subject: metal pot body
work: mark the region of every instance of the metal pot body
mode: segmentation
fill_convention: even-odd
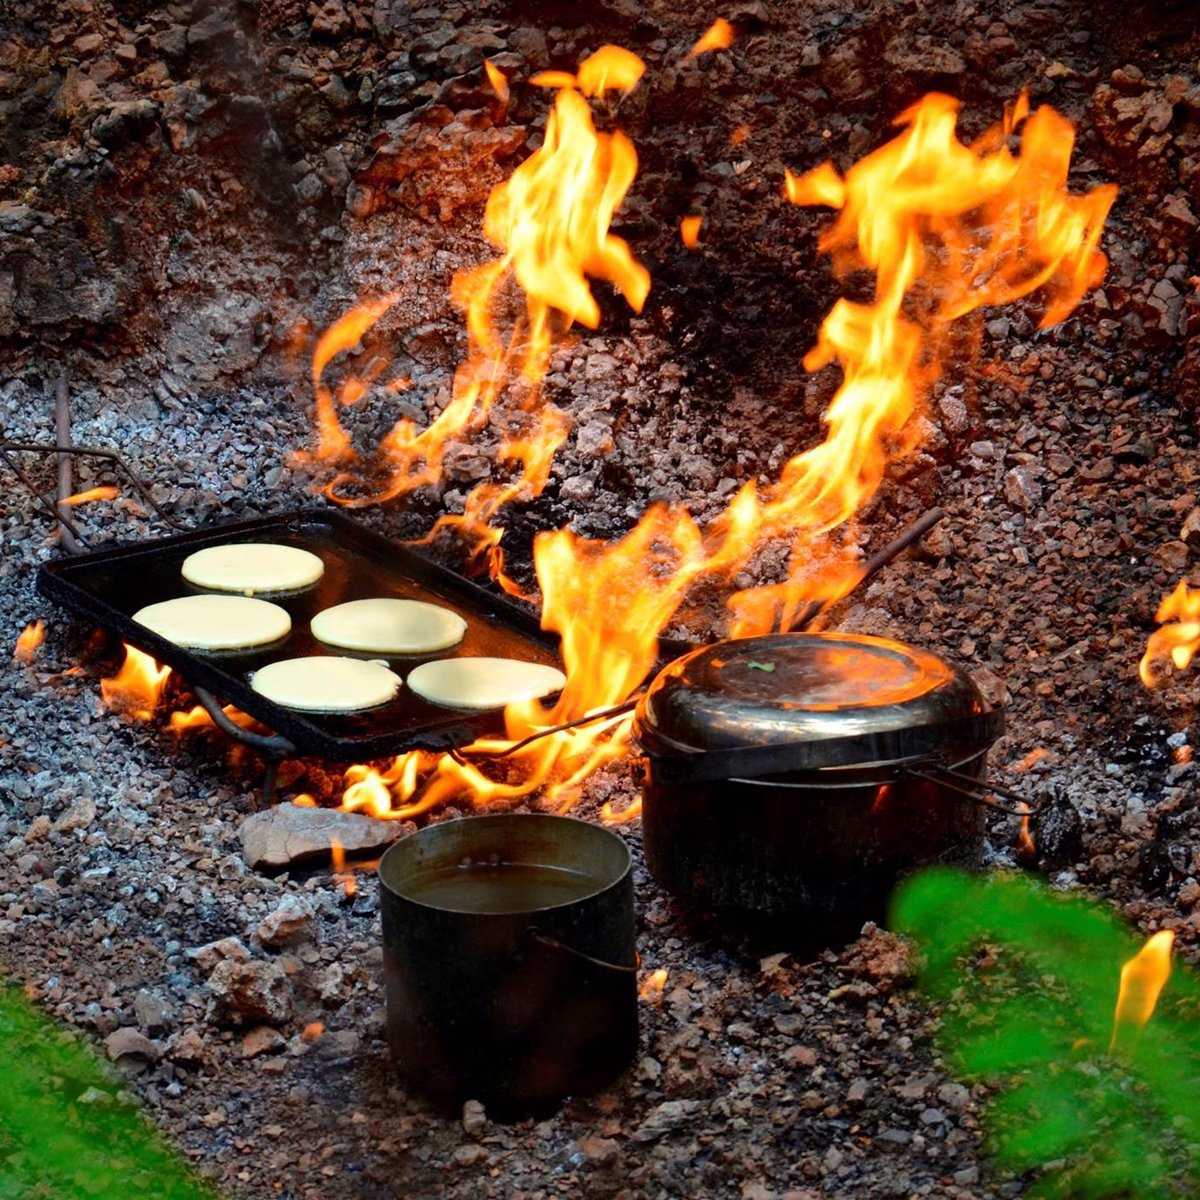
[[[966,673],[932,654],[881,638],[841,634],[783,634],[718,644],[690,654],[663,669],[639,706],[634,732],[645,753],[642,825],[647,866],[665,888],[709,906],[793,923],[797,934],[855,932],[864,920],[882,918],[890,892],[903,873],[930,863],[977,865],[982,854],[982,810],[941,782],[909,774],[910,767],[944,765],[982,782],[988,748],[1002,727],[1002,714],[990,709]]]
[[[392,846],[381,861],[380,874],[389,1043],[393,1059],[404,1083],[448,1105],[478,1098],[496,1115],[516,1115],[548,1109],[569,1094],[590,1094],[610,1084],[630,1062],[638,1042],[632,875],[628,849],[618,836],[583,821],[546,815],[508,814],[461,819],[432,826]],[[528,903],[500,905],[505,911],[458,911],[422,891],[421,880],[439,872],[470,871],[472,866],[553,869],[581,874],[580,894],[549,905],[534,893]]]
[[[670,892],[713,908],[763,918],[781,925],[797,921],[796,938],[853,935],[866,920],[883,920],[889,895],[903,874],[932,863],[977,867],[982,853],[983,809],[931,781],[902,775],[858,772],[858,781],[833,782],[830,778],[846,771],[818,771],[787,781],[732,779],[687,784],[656,780],[654,756],[647,756],[642,816],[645,859],[652,874]],[[986,755],[979,753],[958,767],[981,781],[985,773]]]

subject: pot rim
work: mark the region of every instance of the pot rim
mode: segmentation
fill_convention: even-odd
[[[430,912],[483,920],[492,919],[509,920],[513,918],[563,910],[594,900],[623,885],[632,873],[633,859],[628,843],[613,831],[586,820],[559,814],[510,812],[468,815],[426,826],[400,839],[387,849],[379,861],[376,872],[381,889],[398,901]],[[589,833],[576,832],[577,838],[593,838],[614,848],[619,860],[612,869],[603,871],[606,880],[592,889],[557,903],[502,911],[483,912],[428,902],[406,893],[397,881],[388,879],[387,872],[400,872],[397,865],[406,852],[411,853],[413,840],[426,836],[429,841],[439,836],[437,832],[451,826],[461,829],[462,822],[481,822],[492,826],[530,820],[555,823],[561,830],[574,825],[577,831],[586,827]],[[531,865],[554,867],[583,877],[583,873],[561,863],[531,863]],[[585,860],[580,854],[576,859],[577,865]],[[594,860],[586,859],[587,864],[594,867]],[[595,877],[594,869],[586,874]]]

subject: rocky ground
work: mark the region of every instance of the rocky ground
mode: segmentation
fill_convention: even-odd
[[[48,439],[56,368],[68,368],[78,440],[121,448],[185,524],[317,502],[292,452],[310,443],[309,338],[362,289],[400,288],[402,298],[366,350],[396,353],[422,401],[445,394],[464,339],[447,291],[451,272],[488,254],[478,230],[486,192],[536,144],[545,98],[519,81],[546,65],[568,68],[605,40],[634,48],[650,66],[642,86],[612,115],[637,143],[643,166],[619,225],[654,279],[640,318],[606,297],[604,325],[557,352],[547,390],[576,420],[545,495],[513,517],[513,559],[520,570],[533,532],[569,521],[588,535],[619,533],[652,497],[681,498],[707,516],[747,477],[770,477],[790,452],[814,442],[833,381],[798,364],[839,286],[814,246],[821,215],[789,207],[778,195],[783,169],[852,161],[887,136],[889,119],[930,87],[961,96],[967,128],[981,131],[1022,85],[1079,123],[1074,186],[1114,180],[1122,190],[1102,244],[1113,261],[1106,281],[1062,326],[1038,333],[1034,306],[989,311],[966,333],[931,402],[924,450],[895,468],[862,522],[878,544],[935,500],[950,514],[931,536],[835,612],[838,627],[901,637],[959,660],[1010,704],[1010,731],[993,754],[998,778],[1043,795],[1059,789],[1082,816],[1082,848],[1042,867],[1062,886],[1086,885],[1144,928],[1174,927],[1182,957],[1195,961],[1200,928],[1194,676],[1147,693],[1135,671],[1159,598],[1190,566],[1200,532],[1196,419],[1200,350],[1200,42],[1190,4],[1040,3],[747,3],[725,9],[741,35],[732,50],[688,63],[686,50],[717,12],[607,0],[586,7],[517,1],[414,7],[398,0],[229,4],[15,0],[0,17],[0,394],[6,437]],[[989,1173],[978,1130],[979,1095],[952,1080],[930,1046],[934,1017],[910,986],[904,949],[881,931],[814,956],[728,935],[670,903],[638,865],[638,938],[644,971],[668,970],[663,997],[644,1000],[640,1058],[617,1087],[543,1121],[501,1125],[474,1109],[448,1122],[396,1088],[384,1046],[376,883],[364,872],[352,900],[324,869],[270,876],[246,866],[239,830],[257,804],[254,764],[228,764],[219,742],[125,721],[102,706],[97,683],[116,651],[34,593],[35,567],[57,551],[42,513],[18,488],[5,488],[0,645],[44,617],[49,638],[31,667],[12,663],[0,701],[0,964],[55,1016],[103,1044],[164,1130],[231,1195],[264,1196],[975,1196],[1020,1195],[1030,1182]],[[478,461],[465,447],[445,484],[362,518],[383,533],[408,537],[460,502]],[[156,531],[145,508],[126,495],[79,511],[96,542]],[[623,767],[596,779],[576,811],[634,793]],[[482,80],[487,56],[515,80],[506,115]],[[676,225],[687,211],[705,215],[699,249],[684,251]],[[989,833],[993,855],[1005,858],[1015,830],[1000,819]],[[374,396],[359,419],[363,436],[390,414]]]

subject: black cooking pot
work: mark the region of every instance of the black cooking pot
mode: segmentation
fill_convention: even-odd
[[[652,683],[636,712],[635,735],[644,752],[643,831],[647,866],[666,889],[718,909],[752,915],[793,930],[799,940],[853,934],[866,919],[883,919],[888,895],[902,874],[928,863],[978,864],[982,847],[982,809],[964,794],[978,790],[985,776],[987,750],[1003,730],[1002,712],[990,708],[967,673],[928,652],[877,637],[831,633],[791,633],[727,642],[696,650],[666,667]]]
[[[379,864],[389,1040],[394,1061],[404,1082],[448,1106],[477,1098],[495,1115],[513,1117],[549,1109],[567,1095],[593,1093],[609,1085],[631,1061],[638,1040],[632,872],[628,848],[620,837],[591,823],[553,815],[505,814],[459,819],[428,827],[392,845]]]

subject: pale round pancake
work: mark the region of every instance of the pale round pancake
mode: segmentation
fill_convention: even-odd
[[[432,703],[446,707],[464,709],[487,709],[504,707],[508,704],[538,698],[559,690],[565,685],[566,677],[558,668],[527,661],[488,657],[457,657],[424,664],[415,668],[407,677],[407,684],[413,692]]]
[[[195,586],[218,591],[248,594],[255,593],[293,591],[309,587],[320,579],[324,571],[324,563],[320,557],[300,548],[272,543],[232,543],[209,547],[189,555],[182,564],[181,571],[184,578]]]
[[[175,644],[191,649],[214,650],[240,649],[273,643],[287,636],[291,629],[291,619],[286,610],[270,602],[241,596],[219,595],[197,595],[180,597],[146,606],[133,614],[133,620]]]
[[[329,656],[308,656],[272,662],[255,672],[250,681],[253,689],[267,698],[286,707],[313,712],[352,712],[376,707],[391,700],[403,685],[401,679],[385,665],[375,661]]]
[[[323,643],[345,649],[392,655],[428,654],[454,646],[462,640],[468,625],[458,614],[439,606],[419,601],[392,598],[377,598],[351,601],[334,606],[317,614],[310,623],[313,636]]]

